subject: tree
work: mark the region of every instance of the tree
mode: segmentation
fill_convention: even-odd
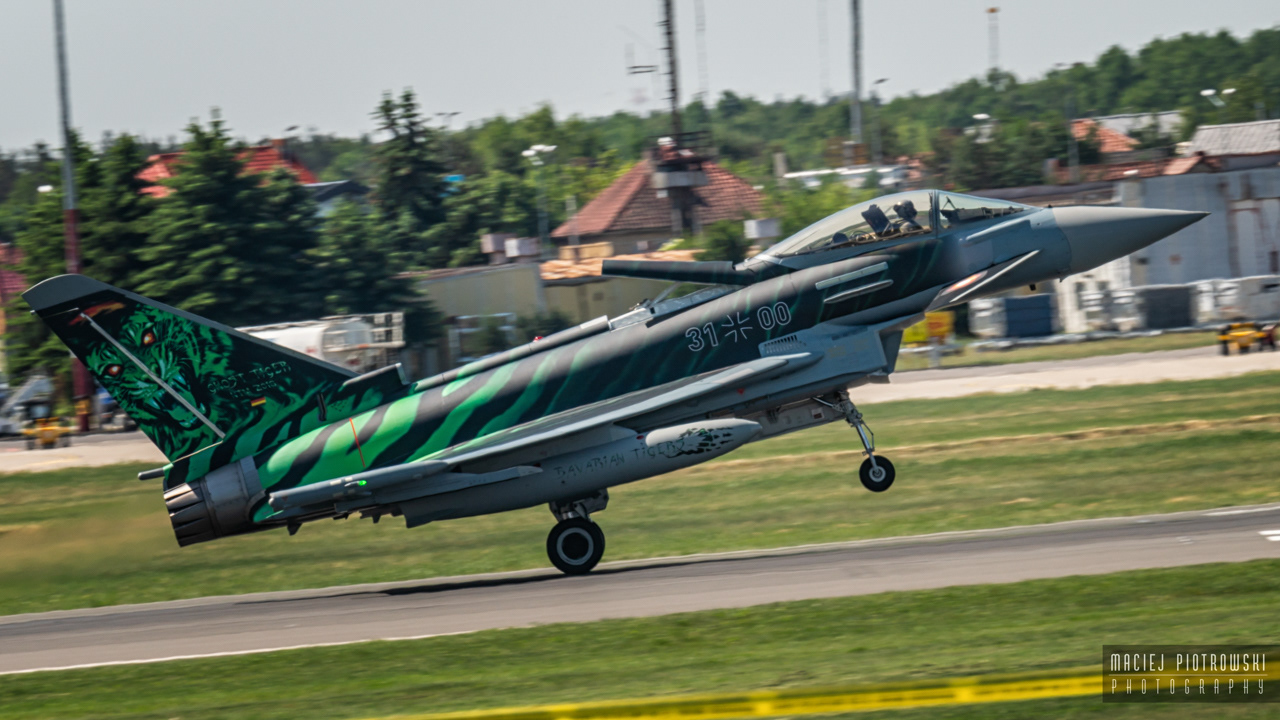
[[[155,207],[155,200],[142,192],[148,184],[137,176],[147,165],[147,156],[135,138],[126,134],[118,137],[89,166],[95,182],[83,184],[81,190],[83,272],[106,283],[128,287],[133,286],[144,266],[139,254],[148,241],[147,219]]]
[[[326,220],[317,246],[309,251],[307,259],[316,274],[318,287],[322,289],[323,314],[340,315],[398,311],[406,312],[406,341],[410,343],[425,342],[439,336],[441,319],[426,299],[414,291],[411,280],[396,272],[388,258],[392,253],[381,233],[375,219],[360,205],[343,201]]]
[[[442,267],[448,262],[450,251],[440,243],[438,227],[447,219],[444,204],[448,189],[443,179],[444,167],[439,159],[438,134],[425,125],[413,91],[406,89],[398,100],[386,93],[375,114],[379,131],[390,136],[376,148],[373,198],[384,230],[395,247],[392,259],[400,269],[416,266]]]
[[[11,377],[20,377],[36,370],[44,370],[54,377],[61,396],[67,397],[70,362],[67,348],[30,309],[20,297],[14,297],[6,309],[7,321],[5,335],[7,370]],[[34,283],[66,272],[62,201],[62,194],[59,190],[42,194],[26,215],[24,226],[15,239],[22,257],[16,270]]]
[[[515,325],[520,341],[524,343],[532,342],[569,328],[574,324],[571,318],[559,310],[553,310],[546,313],[536,313],[532,315],[521,315],[517,317]]]
[[[698,260],[741,262],[746,259],[750,243],[745,236],[742,221],[726,219],[709,224],[704,229],[703,237],[700,243],[703,249],[698,255]]]
[[[171,190],[149,217],[150,241],[138,254],[148,266],[138,279],[139,293],[231,325],[254,325],[312,317],[319,304],[304,257],[317,240],[313,204],[292,177],[278,174],[264,181],[263,176],[243,173],[243,164],[220,119],[214,117],[207,129],[194,122],[188,128],[189,138],[175,176],[163,182]]]
[[[79,227],[82,272],[109,283],[127,285],[139,268],[137,253],[146,238],[143,224],[152,207],[150,199],[137,194],[143,184],[134,177],[146,162],[133,137],[120,136],[99,155],[73,135],[76,178],[81,213]],[[24,214],[22,226],[15,239],[21,258],[16,270],[33,284],[66,272],[65,233],[62,208],[63,194],[58,166],[46,156],[41,160],[55,189],[38,195]],[[28,308],[20,298],[15,298],[7,309],[6,345],[9,372],[18,377],[41,367],[54,375],[60,388],[68,389],[69,357],[67,349]]]

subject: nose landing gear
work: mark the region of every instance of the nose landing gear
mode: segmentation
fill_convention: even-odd
[[[896,476],[894,465],[885,457],[876,455],[874,434],[866,423],[863,417],[849,397],[847,391],[839,391],[836,404],[824,403],[843,414],[847,422],[858,434],[867,456],[859,470],[859,478],[864,487],[873,492],[883,492],[892,485]]]

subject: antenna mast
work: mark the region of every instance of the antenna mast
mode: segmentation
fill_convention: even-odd
[[[998,18],[999,7],[990,7],[987,11],[989,18],[989,55],[990,71],[993,77],[999,68]]]
[[[851,141],[860,145],[863,141],[861,103],[862,80],[861,73],[861,51],[860,0],[851,0],[852,42],[852,58],[853,88],[850,98]]]
[[[704,4],[704,0],[695,0],[696,18],[696,28],[700,89],[700,93],[704,107],[710,103],[709,88],[705,35],[706,27]]]
[[[673,0],[663,0],[664,19],[661,23],[664,27],[664,34],[666,42],[665,50],[668,58],[669,84],[669,95],[672,129],[673,136],[680,136],[682,129],[679,100],[678,66],[674,34]]]

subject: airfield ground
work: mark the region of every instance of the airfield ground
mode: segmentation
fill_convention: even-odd
[[[242,656],[0,677],[0,718],[166,717],[199,718],[345,718],[599,699],[930,678],[1098,665],[1103,642],[1255,642],[1280,636],[1275,600],[1280,593],[1280,560],[1259,561],[797,602],[649,618],[501,630],[393,643],[373,643]],[[1085,698],[857,716],[862,717],[1203,717],[1209,706],[1116,706]],[[1214,717],[1275,717],[1275,706],[1212,706]]]
[[[186,661],[0,676],[0,717],[355,717],[602,698],[935,677],[1093,665],[1104,642],[1260,642],[1280,637],[1274,602],[1280,591],[1280,559],[815,600],[680,615],[489,631],[457,636]],[[1222,360],[1211,347],[1147,355],[1139,364],[1158,369],[1162,358],[1209,379],[1009,393],[1041,386],[1043,364],[915,373],[910,381],[869,388],[931,397],[866,405],[882,447],[899,468],[898,484],[887,494],[867,494],[853,478],[860,455],[849,429],[835,425],[749,446],[721,461],[617,490],[600,521],[609,534],[608,560],[869,538],[1280,501],[1280,371],[1216,377],[1276,364],[1272,353]],[[154,484],[131,479],[147,463],[0,474],[0,614],[223,594],[541,567],[549,514],[542,508],[446,523],[413,531],[356,521],[308,524],[295,538],[276,532],[177,549]],[[859,717],[1200,717],[1204,707],[1117,706],[1083,698],[879,714]],[[1127,372],[1129,357],[1065,363],[1053,383],[1070,388]],[[1218,717],[1276,717],[1274,707],[1213,707]],[[976,396],[937,399],[956,388]]]
[[[752,445],[721,461],[615,490],[609,509],[598,516],[609,537],[608,560],[802,544],[1280,501],[1276,478],[1280,449],[1280,372],[1211,380],[877,404],[867,408],[883,450],[898,464],[899,480],[889,493],[868,494],[853,477],[861,457],[849,428],[836,425]],[[0,475],[0,614],[227,594],[545,567],[542,545],[552,519],[543,508],[449,522],[407,532],[393,519],[378,525],[356,520],[307,524],[294,538],[281,531],[229,538],[180,550],[174,541],[155,484],[132,480],[139,465]]]
[[[1067,344],[1015,348],[1007,350],[976,351],[970,342],[962,343],[962,353],[942,356],[940,364],[944,368],[1014,364],[1029,362],[1046,362],[1072,360],[1088,357],[1111,356],[1130,353],[1146,353],[1215,346],[1217,341],[1217,331],[1170,333],[1150,337],[1118,338]],[[921,354],[908,353],[899,358],[898,371],[908,371],[928,368],[928,356]]]

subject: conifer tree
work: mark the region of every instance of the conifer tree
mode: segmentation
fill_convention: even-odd
[[[376,168],[373,197],[381,227],[393,247],[392,261],[400,269],[416,266],[442,267],[449,260],[449,248],[441,239],[444,231],[446,185],[443,177],[445,169],[439,158],[439,139],[436,132],[426,126],[412,90],[405,90],[397,100],[387,93],[374,114],[380,131],[389,137],[377,146],[375,153]]]
[[[163,182],[171,190],[151,216],[149,243],[140,254],[147,267],[141,275],[139,293],[231,325],[255,325],[313,317],[319,306],[320,292],[307,268],[306,254],[318,240],[312,200],[291,176],[277,175],[266,180],[260,175],[243,173],[243,162],[238,156],[241,148],[233,143],[217,117],[206,128],[194,123],[188,127],[189,138],[175,176]]]

